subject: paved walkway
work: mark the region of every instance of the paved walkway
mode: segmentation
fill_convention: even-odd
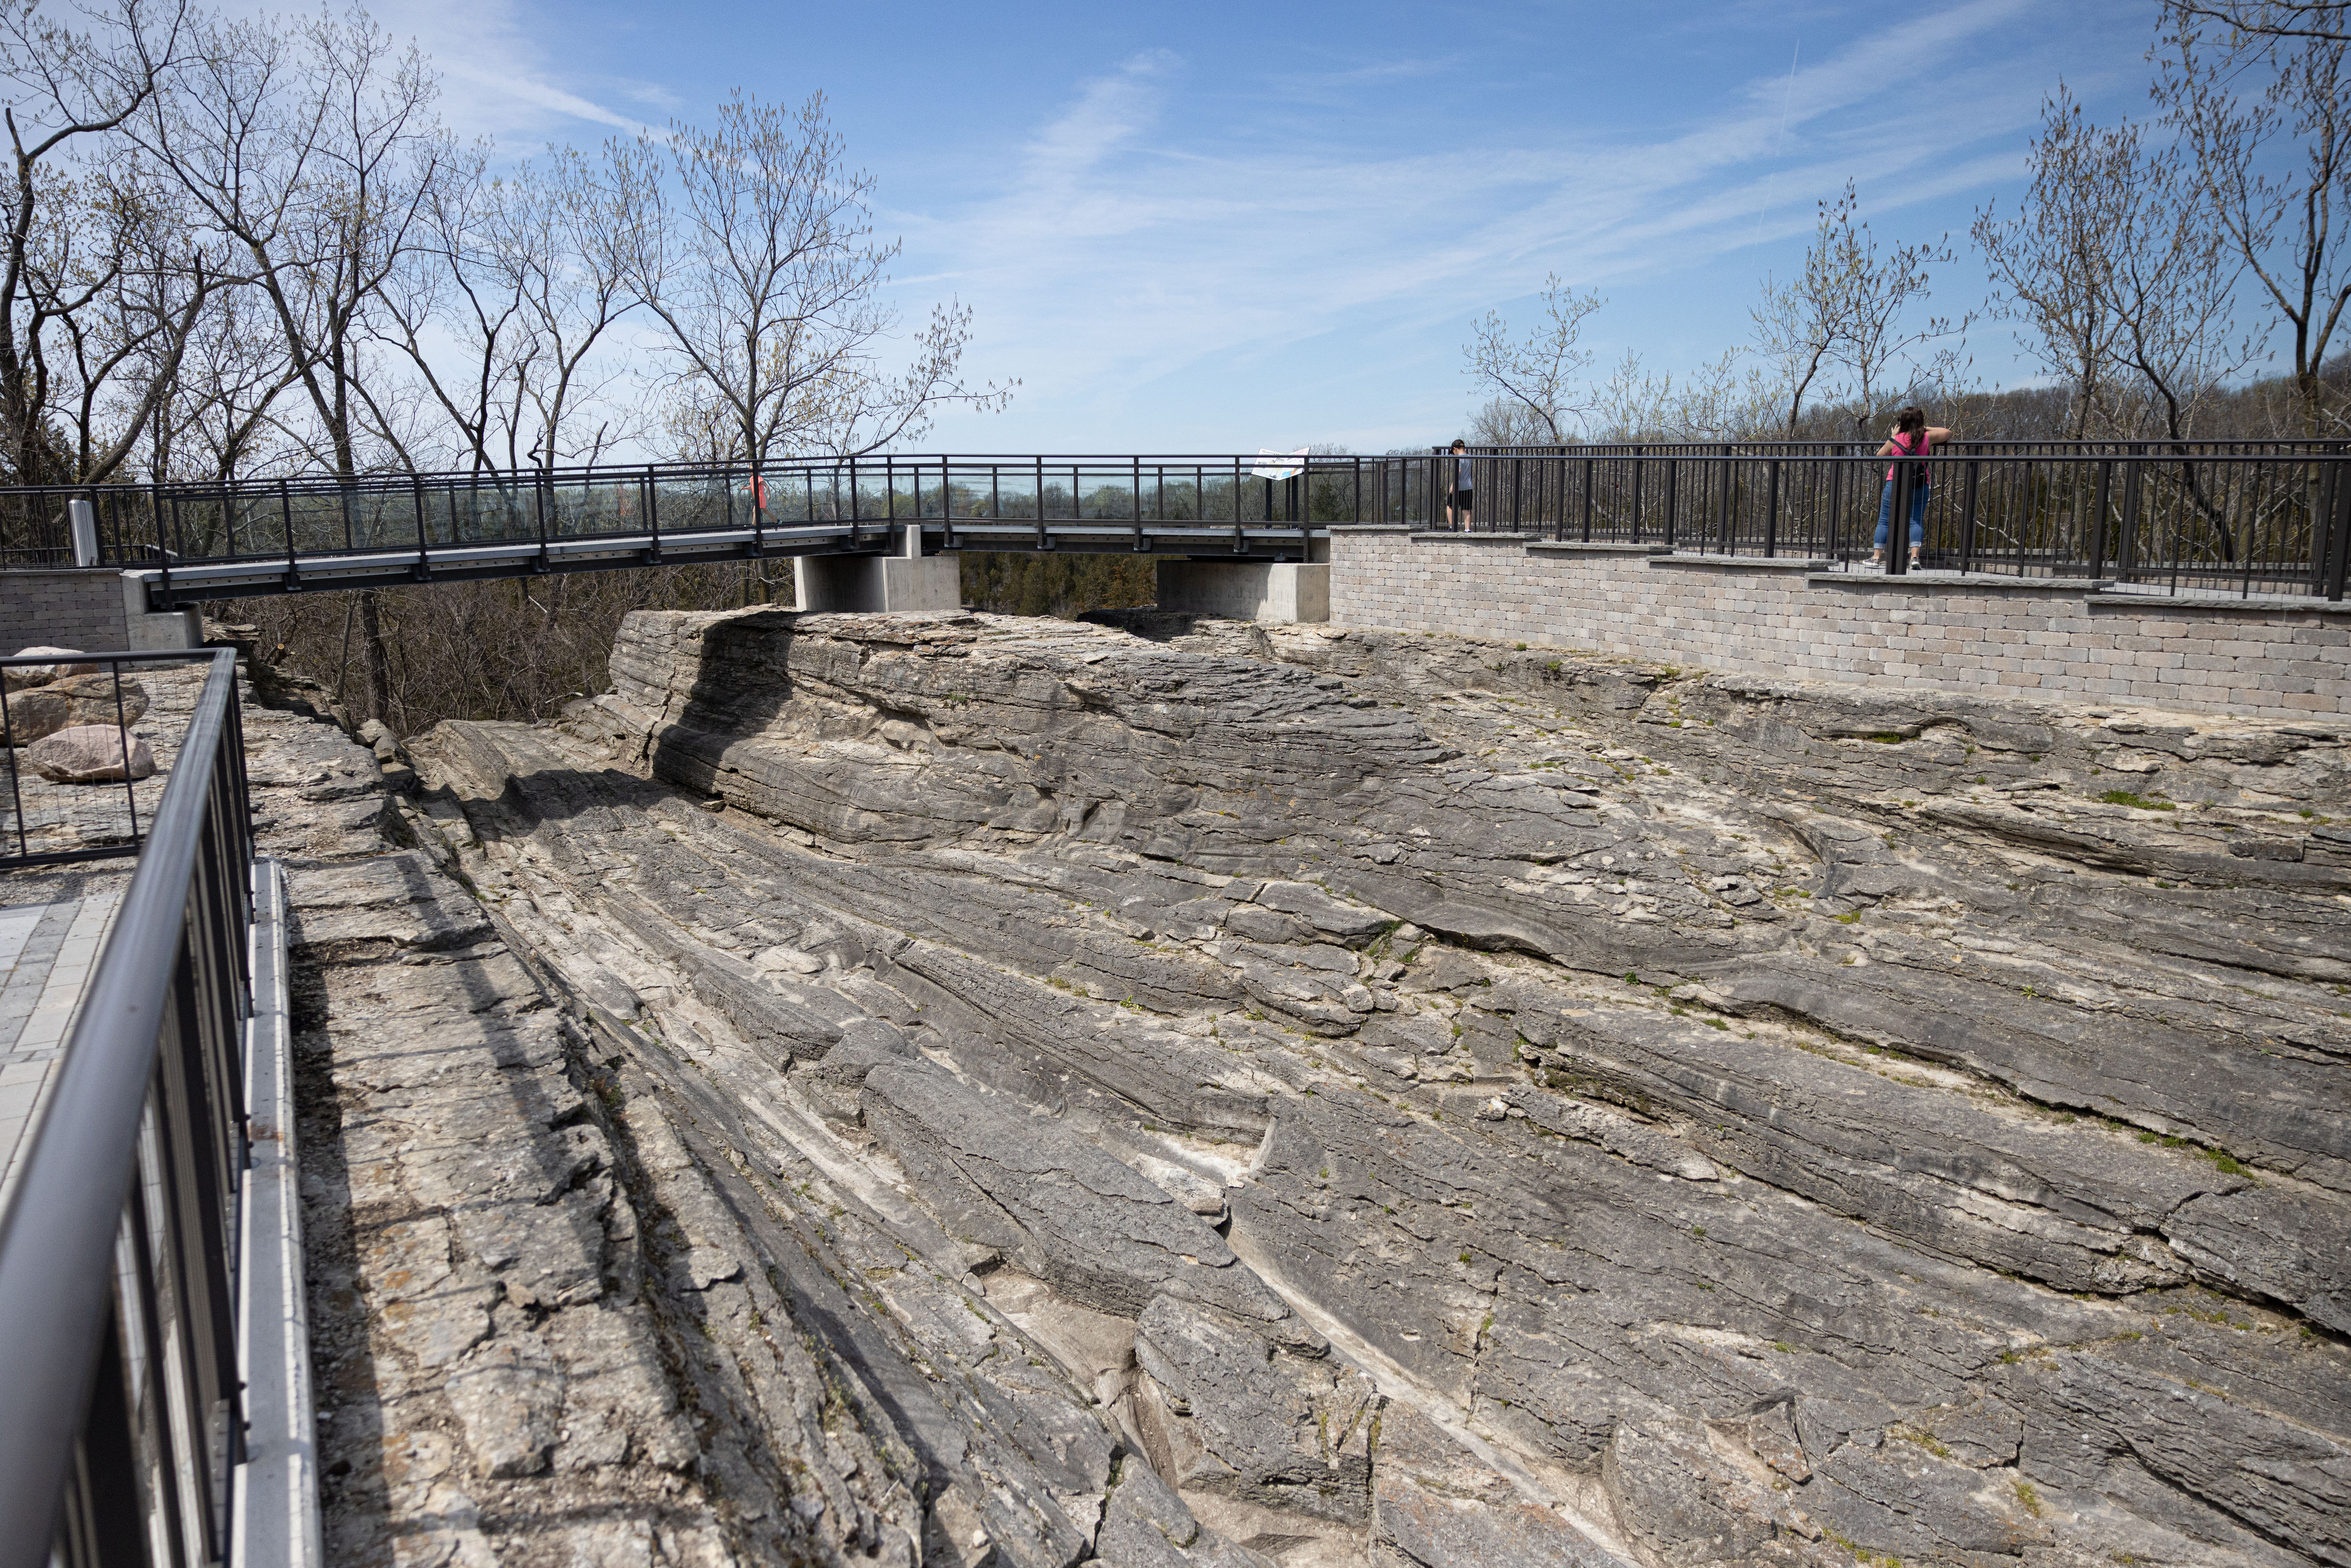
[[[98,952],[129,879],[130,862],[100,872],[0,876],[0,1206],[5,1206],[29,1130],[41,1106]]]

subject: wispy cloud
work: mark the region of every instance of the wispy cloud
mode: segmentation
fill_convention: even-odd
[[[1765,68],[1670,135],[1641,141],[1587,129],[1531,135],[1523,141],[1380,155],[1201,134],[1186,114],[1190,66],[1162,52],[1136,57],[1079,86],[1068,110],[1039,128],[1002,184],[961,211],[906,215],[910,261],[978,308],[977,360],[1023,375],[1036,413],[1069,415],[1214,363],[1242,380],[1293,345],[1424,329],[1529,295],[1550,271],[1603,289],[1638,288],[1755,246],[1765,178],[1773,195],[1761,232],[1768,244],[1810,228],[1814,204],[1855,176],[1881,229],[1899,228],[1903,211],[1980,187],[2015,166],[2044,84],[2011,47],[2029,18],[2032,0],[1979,0],[1896,23],[1829,50],[1794,74]]]
[[[544,17],[510,0],[377,0],[370,7],[380,25],[395,37],[415,40],[444,78],[443,119],[463,135],[486,137],[520,154],[547,141],[577,141],[599,129],[634,133],[649,118],[598,101],[601,90],[626,100],[665,104],[670,95],[653,84],[589,83],[571,78],[557,65]]]

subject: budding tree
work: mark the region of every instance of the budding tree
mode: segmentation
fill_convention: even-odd
[[[1858,199],[1850,183],[1836,203],[1822,202],[1815,234],[1795,275],[1783,284],[1766,275],[1762,302],[1750,312],[1757,330],[1756,348],[1773,367],[1786,402],[1785,434],[1795,437],[1806,395],[1821,389],[1839,348],[1852,332],[1854,302],[1841,259],[1840,238],[1849,228]]]
[[[2313,438],[2338,433],[2344,421],[2321,375],[2351,290],[2351,39],[2318,29],[2206,37],[2204,8],[2172,5],[2154,94],[2186,146],[2210,213],[2270,307],[2273,321],[2290,335],[2301,434]],[[2258,99],[2240,98],[2237,84],[2267,77]]]
[[[1500,314],[1491,311],[1473,326],[1473,339],[1467,348],[1468,371],[1481,390],[1490,392],[1510,413],[1490,413],[1486,423],[1508,430],[1514,426],[1537,438],[1530,444],[1562,445],[1592,408],[1582,380],[1593,362],[1593,352],[1579,344],[1583,324],[1605,303],[1595,292],[1577,293],[1552,273],[1541,291],[1542,319],[1522,340],[1513,336]]]
[[[2063,82],[2043,106],[2043,126],[2027,156],[2032,182],[2012,215],[2003,216],[1997,201],[1977,214],[1971,231],[1993,282],[1992,312],[2027,328],[2026,346],[2046,371],[2073,391],[2070,435],[2081,439],[2105,410],[2118,331],[2115,236],[2126,192],[2140,173],[2135,131],[2105,131],[2090,124]]]
[[[1856,433],[1863,432],[1896,404],[1956,382],[1964,368],[1958,344],[1975,318],[1915,317],[1914,310],[1930,297],[1928,266],[1948,264],[1954,258],[1943,243],[1895,245],[1883,254],[1868,223],[1857,218],[1857,202],[1849,182],[1844,201],[1833,210],[1826,228],[1823,267],[1831,297],[1838,300],[1843,329],[1829,356],[1853,375]]]

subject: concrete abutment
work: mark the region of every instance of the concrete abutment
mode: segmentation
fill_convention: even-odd
[[[1157,566],[1157,607],[1162,610],[1214,615],[1270,624],[1328,622],[1331,618],[1332,567],[1326,562],[1283,563],[1251,561],[1177,560],[1162,559]]]

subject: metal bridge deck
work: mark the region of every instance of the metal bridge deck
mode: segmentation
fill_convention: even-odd
[[[206,601],[278,591],[314,591],[768,558],[915,554],[908,536],[916,524],[751,528],[459,544],[430,544],[421,549],[315,552],[183,562],[133,570],[146,580],[151,608],[161,611]],[[1036,552],[1172,554],[1235,560],[1303,560],[1328,534],[1327,528],[1276,528],[1185,527],[1088,522],[943,522],[935,519],[920,524],[922,555],[961,549]]]

